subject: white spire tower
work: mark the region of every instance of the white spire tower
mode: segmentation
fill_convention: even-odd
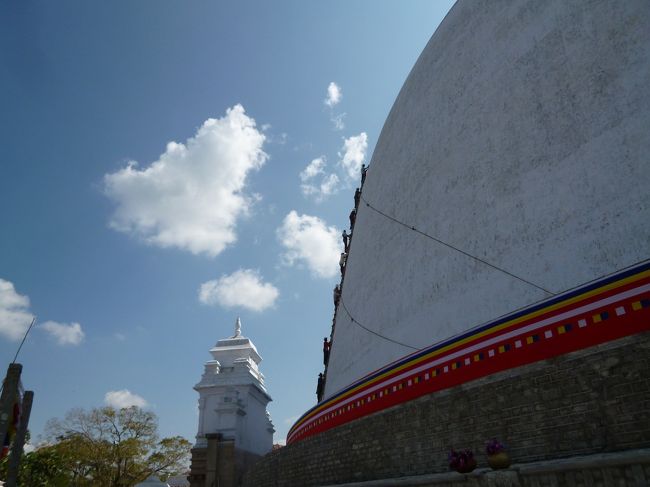
[[[213,359],[206,362],[204,372],[200,382],[193,387],[199,394],[199,424],[195,447],[202,448],[207,446],[206,434],[221,433],[225,439],[234,439],[236,448],[260,455],[267,453],[272,447],[274,428],[266,408],[267,404],[272,400],[265,387],[263,374],[259,370],[259,364],[262,359],[252,341],[241,334],[241,321],[238,316],[235,323],[235,333],[232,337],[219,340],[210,351]]]
[[[237,338],[241,336],[241,321],[239,316],[238,315],[235,325],[235,334],[233,337],[233,338]]]

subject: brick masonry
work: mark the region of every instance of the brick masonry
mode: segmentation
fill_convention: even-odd
[[[220,433],[206,434],[208,444],[207,448],[192,448],[191,453],[191,461],[190,474],[188,478],[191,487],[235,487],[241,485],[244,472],[257,462],[259,455],[237,448],[235,441],[231,439],[224,439]]]
[[[446,456],[449,447],[470,448],[476,453],[480,466],[486,463],[483,452],[485,441],[495,436],[505,442],[514,462],[525,463],[606,452],[613,452],[650,447],[650,333],[646,332],[544,361],[510,370],[429,395],[344,425],[273,452],[261,459],[244,477],[244,485],[250,487],[312,486],[424,475],[448,471]]]

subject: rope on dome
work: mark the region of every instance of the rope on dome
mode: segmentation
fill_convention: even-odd
[[[361,198],[367,207],[386,218],[438,243],[456,251],[481,263],[501,272],[522,282],[555,297],[556,294],[526,279],[516,275],[506,270],[488,262],[467,252],[460,249],[413,226],[403,222],[392,216],[387,214],[375,207],[366,200],[362,192]]]
[[[339,303],[344,309],[346,313],[349,317],[353,323],[357,325],[363,329],[381,338],[404,347],[409,348],[415,350],[420,350],[420,349],[398,341],[385,336],[363,325],[353,317],[342,299],[340,299]]]

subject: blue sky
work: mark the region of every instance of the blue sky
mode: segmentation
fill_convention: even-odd
[[[0,307],[0,357],[3,369],[11,360],[32,314],[39,318],[20,355],[25,387],[36,391],[30,427],[37,438],[49,418],[60,417],[70,408],[143,401],[159,416],[161,435],[181,435],[193,441],[197,425],[197,394],[194,390],[214,342],[232,334],[235,317],[242,316],[243,334],[252,338],[264,359],[261,365],[273,401],[269,408],[276,427],[276,441],[283,440],[293,419],[315,403],[316,377],[322,366],[321,339],[329,333],[333,311],[332,288],[337,283],[340,233],[347,225],[359,165],[369,160],[387,113],[414,62],[453,1],[262,2],[162,2],[158,0],[133,2],[0,2]]]

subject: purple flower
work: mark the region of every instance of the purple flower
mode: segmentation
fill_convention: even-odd
[[[487,455],[494,455],[501,452],[506,450],[506,446],[495,438],[492,438],[486,445],[486,451]]]
[[[463,469],[466,465],[472,462],[474,457],[472,450],[467,449],[460,451],[456,451],[452,448],[448,455],[449,464],[450,468],[455,470],[459,469]]]

